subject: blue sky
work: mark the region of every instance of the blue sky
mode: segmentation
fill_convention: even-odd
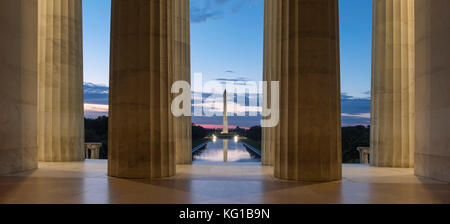
[[[222,79],[233,79],[258,81],[262,79],[264,4],[264,0],[191,0],[191,73],[204,73],[204,81]],[[340,30],[341,52],[341,74],[343,125],[369,124],[370,102],[369,98],[371,65],[371,52],[372,0],[340,0]],[[107,104],[107,86],[109,82],[109,41],[110,19],[110,0],[84,0],[83,4],[84,28],[84,74],[85,82],[96,84],[86,85],[86,104],[90,105],[87,115],[92,116],[101,115],[107,107],[103,106]],[[197,122],[212,124],[220,122],[221,117],[215,119],[205,119],[195,118]],[[257,125],[259,117],[254,118],[247,118],[246,126]],[[235,121],[240,124],[245,121]],[[98,94],[95,92],[98,85]]]
[[[109,85],[109,59],[110,37],[111,0],[83,0],[83,27],[84,69],[84,81],[86,82],[104,85]]]
[[[205,78],[209,79],[230,78],[245,78],[249,80],[262,80],[263,44],[264,6],[263,0],[191,0],[191,65],[191,72],[202,72]]]

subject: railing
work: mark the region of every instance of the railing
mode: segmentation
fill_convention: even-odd
[[[246,143],[243,143],[244,146],[260,156],[261,156],[261,151]]]
[[[199,145],[192,149],[192,153],[194,153],[199,150],[203,148],[207,145],[207,142],[203,143]]]
[[[370,164],[370,147],[359,147],[358,146],[357,151],[359,151],[360,155],[360,163],[363,164]]]
[[[102,143],[85,143],[85,158],[88,159],[99,159],[100,157],[100,149],[102,145]]]

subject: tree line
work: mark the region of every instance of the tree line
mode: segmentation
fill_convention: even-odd
[[[343,163],[359,163],[359,152],[357,151],[357,147],[368,147],[370,144],[370,127],[362,126],[355,126],[351,127],[342,127],[342,157]],[[108,117],[103,116],[94,119],[85,118],[85,142],[94,142],[102,143],[102,146],[100,150],[100,159],[107,159],[108,155]],[[253,142],[261,143],[262,131],[261,126],[255,126],[248,129],[244,129],[239,127],[230,130],[231,133],[235,133],[248,138]],[[211,134],[220,132],[220,129],[209,129],[193,124],[192,127],[192,138],[193,142],[198,142]]]

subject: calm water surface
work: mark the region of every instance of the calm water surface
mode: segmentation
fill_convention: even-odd
[[[250,150],[246,149],[241,141],[237,141],[237,142],[232,139],[219,139],[214,142],[212,141],[208,142],[205,148],[194,152],[193,157],[194,163],[230,163],[237,163],[260,162],[261,160],[260,156]]]

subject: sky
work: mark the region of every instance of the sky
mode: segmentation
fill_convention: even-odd
[[[262,81],[263,56],[264,0],[191,0],[191,74],[203,73],[203,82],[214,81],[222,82],[231,81]],[[341,58],[342,115],[343,125],[370,124],[370,105],[372,5],[372,0],[340,0],[340,36]],[[106,116],[108,100],[109,68],[110,0],[84,0],[83,5],[85,105],[86,117]],[[230,117],[230,126],[250,127],[259,124],[260,116],[252,117]],[[221,124],[222,117],[217,116],[212,118],[198,117],[193,117],[193,122],[211,127]],[[246,103],[253,97],[258,98],[258,93],[246,95]],[[202,96],[197,90],[193,89],[193,98]],[[229,102],[229,105],[239,107],[239,102]],[[197,104],[193,101],[194,111]],[[216,96],[217,100],[222,97]]]

